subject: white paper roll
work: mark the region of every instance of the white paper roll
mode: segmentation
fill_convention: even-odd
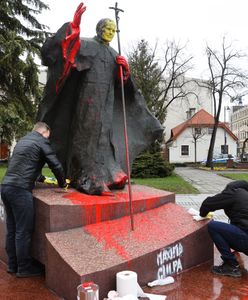
[[[137,273],[130,271],[127,270],[127,271],[118,272],[116,275],[116,283],[117,291],[120,297],[122,297],[130,294],[136,297],[137,297],[137,284],[138,286],[137,277]]]

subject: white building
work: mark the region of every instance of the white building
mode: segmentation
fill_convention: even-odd
[[[248,138],[248,107],[247,105],[245,106],[235,106],[230,108],[232,108],[232,112],[230,116],[231,124],[231,129],[233,132],[238,138],[238,155],[240,155],[241,154],[244,141]],[[248,153],[248,143],[246,143],[244,151],[244,153]]]
[[[46,83],[47,79],[47,67],[41,66],[39,66],[39,72],[38,76],[39,78],[39,82],[40,86],[44,87]]]
[[[212,98],[210,90],[201,86],[204,85],[204,81],[197,79],[192,79],[186,78],[187,83],[184,86],[184,91],[187,92],[187,98],[177,99],[170,104],[167,109],[166,119],[164,124],[165,128],[165,141],[168,141],[170,139],[171,129],[175,127],[179,124],[185,121],[191,117],[197,112],[201,109],[203,109],[209,113],[213,115],[213,105]]]
[[[213,128],[214,124],[214,117],[202,108],[192,117],[186,121],[171,129],[171,134],[170,138],[166,143],[167,158],[170,163],[180,163],[199,162],[207,159],[208,151]],[[223,147],[227,147],[229,154],[237,155],[237,138],[232,132],[226,125],[224,122],[220,122],[217,130],[214,151],[214,155],[218,154],[223,153]]]

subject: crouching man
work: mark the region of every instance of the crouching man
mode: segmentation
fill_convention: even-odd
[[[203,218],[210,212],[220,209],[224,209],[225,214],[227,215],[230,221],[230,224],[216,221],[209,222],[208,227],[208,231],[214,243],[221,255],[223,262],[221,266],[212,266],[212,272],[219,275],[223,275],[235,277],[241,277],[241,273],[239,264],[232,250],[245,253],[248,256],[248,182],[240,180],[229,183],[222,192],[214,196],[205,198],[200,208],[200,214]]]

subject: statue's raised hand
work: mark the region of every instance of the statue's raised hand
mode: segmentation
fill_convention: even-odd
[[[71,26],[75,28],[75,27],[79,27],[81,22],[81,17],[84,12],[85,12],[86,8],[86,6],[84,6],[84,3],[80,3],[76,10],[75,15],[74,13],[73,23],[72,21]]]
[[[84,3],[80,3],[74,15],[73,21],[68,23],[68,26],[65,34],[65,38],[63,39],[61,43],[63,59],[64,59],[64,67],[63,72],[56,84],[56,92],[59,93],[72,67],[75,67],[75,58],[80,48],[80,29],[81,17],[84,12],[87,9],[84,5]]]

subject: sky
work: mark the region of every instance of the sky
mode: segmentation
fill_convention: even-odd
[[[182,45],[187,44],[187,52],[195,57],[193,61],[196,70],[194,72],[195,76],[200,76],[204,68],[206,68],[206,57],[203,56],[207,42],[212,47],[220,49],[223,36],[225,35],[228,41],[232,42],[234,46],[238,50],[242,50],[248,53],[248,37],[247,28],[248,0],[172,0],[155,0],[151,1],[131,0],[118,0],[118,6],[125,11],[119,14],[120,36],[122,52],[124,54],[141,39],[147,40],[152,48],[157,40],[160,48],[164,46],[167,40],[174,40]],[[88,37],[94,36],[96,23],[102,18],[115,18],[114,11],[108,8],[114,6],[116,1],[112,0],[85,0],[84,3],[87,9],[82,17],[81,26],[81,36]],[[50,6],[50,11],[45,11],[39,16],[39,20],[50,27],[50,30],[54,32],[64,23],[72,20],[75,11],[80,1],[76,0],[42,0]],[[117,42],[115,38],[111,45],[117,50]]]
[[[200,78],[206,74],[207,66],[207,59],[205,55],[205,49],[207,44],[213,48],[220,49],[224,35],[229,43],[230,42],[235,50],[240,50],[248,54],[248,26],[247,22],[248,6],[248,0],[155,0],[151,1],[131,0],[118,0],[118,7],[125,11],[119,14],[120,18],[120,37],[122,53],[124,55],[142,39],[147,40],[152,49],[158,40],[158,48],[163,48],[167,40],[171,41],[174,40],[182,45],[187,45],[186,54],[194,56],[192,61],[194,68],[189,75],[196,78]],[[86,12],[83,14],[80,28],[82,37],[93,37],[95,34],[95,27],[98,21],[102,18],[108,18],[115,19],[114,10],[108,8],[115,6],[115,0],[85,0],[84,3],[87,8]],[[52,32],[56,32],[59,27],[66,22],[72,21],[75,11],[80,2],[77,0],[42,0],[51,7],[49,11],[45,11],[37,18],[44,24],[49,26]],[[110,45],[117,50],[117,38],[115,37]]]

